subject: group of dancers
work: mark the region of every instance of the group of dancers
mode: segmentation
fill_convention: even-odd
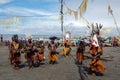
[[[32,40],[32,38],[28,38],[28,41],[24,42],[25,41],[19,41],[18,39],[18,35],[13,35],[12,40],[12,42],[10,42],[9,47],[10,54],[9,57],[10,62],[13,66],[15,70],[18,70],[20,68],[19,65],[21,62],[21,53],[24,53],[24,57],[25,57],[27,64],[28,62],[28,67],[31,68],[35,66],[39,66],[37,65],[42,62],[43,60],[44,62],[44,56],[45,58],[44,53],[45,47],[44,42],[40,41],[36,43],[35,44]],[[90,46],[89,53],[91,54],[92,58],[90,62],[89,67],[90,70],[92,75],[97,75],[97,73],[101,73],[105,71],[105,68],[101,60],[100,59],[101,54],[102,56],[103,49],[102,51],[102,47],[101,45],[97,46],[97,47],[91,44]],[[71,47],[71,44],[69,40],[67,40],[64,42],[64,46],[62,50],[60,51],[62,52],[58,52],[57,50],[58,46],[55,42],[56,41],[52,40],[51,41],[47,46],[47,47],[49,51],[48,55],[49,63],[50,64],[56,64],[58,61],[58,54],[61,53],[63,57],[68,58],[70,55],[71,49],[72,51]],[[84,61],[85,57],[84,55],[85,51],[85,42],[81,40],[78,40],[77,45],[77,49],[75,53],[76,53],[76,64],[82,65]]]
[[[43,61],[44,61],[44,49],[45,47],[43,41],[40,41],[36,43],[32,41],[32,38],[28,38],[28,41],[19,41],[18,39],[18,35],[13,35],[12,40],[12,42],[10,42],[9,47],[9,53],[10,51],[9,57],[10,63],[13,64],[15,70],[18,70],[20,68],[19,65],[21,62],[21,53],[24,53],[24,56],[27,61],[29,68],[31,68],[35,66],[38,66],[39,63]],[[50,64],[54,64],[57,63],[58,57],[57,55],[58,53],[56,50],[58,46],[54,43],[54,40],[50,40],[52,41],[48,44],[49,53],[48,58],[49,58],[49,62]]]

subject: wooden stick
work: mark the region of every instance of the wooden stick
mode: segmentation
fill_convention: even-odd
[[[110,59],[114,57],[103,57],[98,59],[101,59],[99,60],[108,61],[113,61],[113,59]],[[89,59],[93,59],[93,57],[85,55],[86,58]]]

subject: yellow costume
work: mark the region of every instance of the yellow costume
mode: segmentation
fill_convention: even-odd
[[[65,46],[62,50],[61,52],[64,57],[69,57],[70,52],[71,48],[70,46],[71,44],[67,39],[64,43],[64,47]]]
[[[68,47],[64,47],[62,50],[62,54],[64,57],[68,57],[69,56],[70,48]]]
[[[50,50],[48,57],[48,59],[51,61],[48,63],[52,64],[56,63],[58,59],[56,48],[57,48],[56,43],[55,45],[54,41],[50,41],[52,42],[48,45],[48,49]]]
[[[53,62],[58,60],[58,58],[57,54],[53,54],[49,53],[48,58],[49,56],[49,60],[53,61]]]
[[[9,56],[8,60],[9,59],[11,64],[13,64],[14,58],[13,52],[13,48],[12,43],[14,42],[11,42],[8,47],[9,49],[9,54],[10,52]]]
[[[101,73],[105,71],[106,69],[101,60],[99,59],[94,58],[94,59],[91,60],[90,65],[90,69],[93,73],[91,74],[95,74],[95,72],[97,72]]]
[[[12,53],[13,51],[14,64],[15,69],[18,69],[19,68],[18,65],[21,60],[20,61],[21,57],[19,49],[19,43],[15,42],[13,42],[12,45],[13,46]]]

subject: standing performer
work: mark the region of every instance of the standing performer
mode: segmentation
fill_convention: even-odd
[[[55,64],[57,62],[58,58],[57,53],[59,52],[56,51],[57,47],[57,46],[54,41],[55,40],[51,40],[50,44],[48,46],[49,51],[50,49],[49,56],[48,55],[50,62],[48,63],[52,64]]]
[[[90,72],[93,76],[98,75],[102,75],[102,71],[103,73],[106,69],[101,60],[100,61],[100,56],[101,56],[103,51],[102,46],[102,44],[100,42],[100,30],[102,27],[102,25],[99,26],[99,28],[97,24],[97,28],[96,31],[93,27],[93,31],[92,35],[93,39],[91,41],[91,46],[89,51],[92,56],[92,59],[89,65],[90,65],[89,69],[90,67]]]
[[[37,54],[39,62],[44,61],[44,50],[45,46],[44,48],[44,42],[42,41],[40,41],[37,48],[38,52],[38,54]]]
[[[1,42],[3,42],[3,35],[1,35],[0,38],[1,38]]]
[[[69,43],[65,43],[64,46],[64,48],[62,50],[62,55],[67,58],[67,56],[68,58],[71,50],[70,45]]]
[[[81,64],[82,65],[84,58],[84,43],[81,41],[78,45],[76,55],[76,64]]]
[[[88,52],[90,53],[93,58],[95,56],[97,51],[97,47],[93,45],[90,45],[90,48]]]
[[[27,50],[26,55],[26,60],[27,58],[29,68],[33,67],[33,63],[34,63],[35,56],[33,48],[34,44],[32,41],[31,37],[29,37],[27,42],[26,43]]]
[[[14,39],[14,37],[12,37],[12,40],[8,46],[9,52],[9,57],[10,63],[12,66],[14,59],[13,50],[13,46],[12,46]]]
[[[64,43],[64,45],[68,45],[70,47],[71,44],[69,40],[66,40]]]
[[[18,35],[14,35],[13,38],[13,42],[11,44],[12,51],[13,57],[14,62],[13,60],[14,64],[14,69],[17,70],[19,69],[19,65],[21,57],[20,50],[20,46],[18,45],[20,45],[18,41]]]

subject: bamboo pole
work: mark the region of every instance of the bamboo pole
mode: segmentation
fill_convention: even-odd
[[[114,13],[111,14],[115,24],[117,30],[119,34],[120,37],[120,32],[118,27],[117,22],[113,14]]]
[[[63,23],[64,16],[63,11],[63,0],[60,1],[61,5],[60,13],[61,17],[61,26],[62,38],[63,43],[64,41],[64,29],[63,25],[64,21]]]

